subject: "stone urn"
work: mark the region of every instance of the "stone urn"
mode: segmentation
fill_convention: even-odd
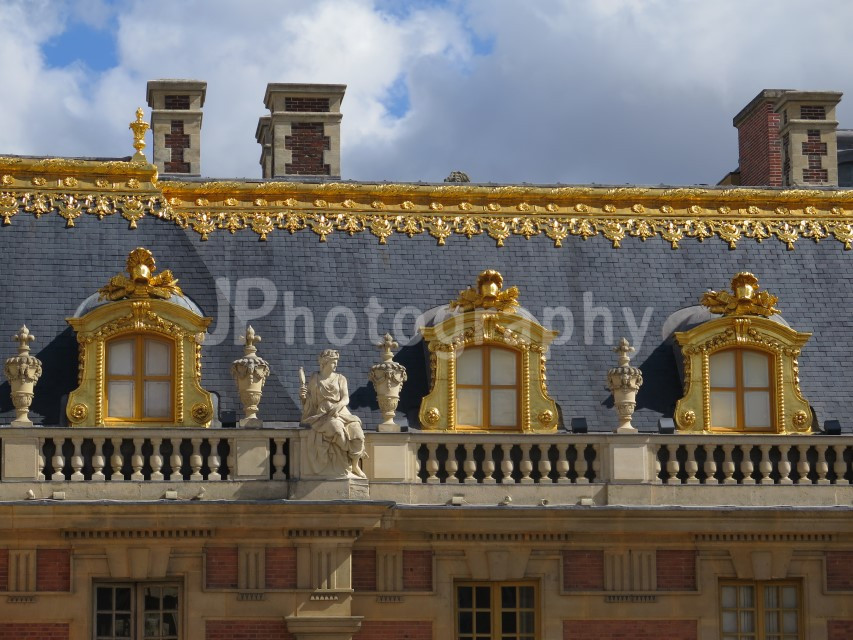
[[[263,359],[257,355],[256,343],[261,341],[260,335],[256,334],[252,327],[248,325],[245,336],[241,339],[245,342],[244,356],[232,362],[231,373],[237,383],[240,399],[243,406],[244,416],[239,422],[240,427],[259,427],[264,424],[257,416],[259,404],[261,400],[263,387],[270,372],[269,364]]]
[[[623,337],[613,351],[619,355],[618,365],[609,370],[607,378],[608,382],[608,387],[613,394],[615,407],[619,418],[619,424],[616,430],[617,433],[637,433],[637,429],[630,423],[636,407],[636,395],[643,382],[641,371],[636,367],[630,365],[630,357],[635,350],[624,337]]]
[[[17,416],[10,426],[17,427],[25,427],[34,425],[28,415],[30,407],[34,397],[34,387],[42,373],[42,364],[40,360],[29,353],[30,349],[29,343],[35,339],[26,326],[24,325],[12,339],[19,343],[17,356],[11,357],[6,360],[4,370],[6,376],[10,383],[12,400]]]
[[[399,347],[390,334],[386,334],[382,342],[377,345],[381,351],[381,362],[372,366],[368,376],[376,391],[379,407],[382,414],[383,420],[378,426],[378,432],[398,432],[402,429],[394,422],[394,418],[403,384],[407,379],[407,372],[404,366],[393,361],[393,350]]]

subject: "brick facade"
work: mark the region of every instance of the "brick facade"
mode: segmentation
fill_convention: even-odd
[[[820,130],[807,130],[807,141],[802,143],[802,152],[808,159],[808,168],[803,169],[803,178],[804,182],[813,183],[824,183],[828,181],[828,170],[823,168],[822,157],[827,155],[827,144],[821,141],[821,135]]]
[[[0,549],[0,591],[6,591],[9,587],[8,579],[9,575],[9,549]]]
[[[354,549],[352,553],[352,588],[357,591],[376,591],[377,586],[376,577],[376,551],[373,549]]]
[[[165,109],[174,110],[190,110],[190,95],[166,95],[164,98]]]
[[[563,640],[697,640],[697,621],[693,620],[563,620]]]
[[[853,637],[853,620],[830,620],[827,624],[827,640],[851,640]]]
[[[828,591],[853,591],[853,551],[832,551],[825,554],[826,586]]]
[[[824,106],[820,105],[803,105],[801,108],[801,119],[810,120],[826,120],[826,110]]]
[[[563,552],[563,590],[571,591],[604,590],[604,551],[590,550],[572,550]]]
[[[184,149],[190,148],[190,136],[184,133],[184,122],[180,120],[172,120],[170,124],[171,128],[170,133],[165,135],[165,147],[171,150],[171,161],[165,163],[165,170],[169,173],[190,173],[190,164],[184,161]]]
[[[292,112],[330,112],[330,100],[326,98],[285,97],[285,111]]]
[[[320,123],[292,123],[291,128],[291,135],[285,137],[285,148],[292,151],[292,162],[286,164],[286,174],[291,175],[330,175],[330,166],[323,162],[323,152],[330,149],[330,138],[325,136],[324,125]]]
[[[70,549],[38,549],[36,557],[36,591],[70,591],[71,573],[70,559],[71,555]]]
[[[70,636],[69,625],[64,623],[14,623],[0,622],[0,640],[68,640]]]
[[[238,547],[210,547],[205,550],[205,565],[206,587],[214,589],[219,588],[237,588],[238,582]]]
[[[658,590],[696,590],[696,552],[692,550],[657,550],[656,555],[656,581]]]
[[[268,547],[265,551],[265,586],[269,589],[295,589],[297,584],[296,565],[296,551],[295,547]]]
[[[432,591],[433,587],[433,576],[432,563],[433,553],[429,550],[404,550],[402,555],[403,585],[403,589],[407,591]]]
[[[739,156],[739,165],[742,185],[751,185],[782,186],[782,153],[780,135],[781,116],[774,111],[773,101],[768,99],[761,102],[738,124]]]
[[[287,630],[286,622],[282,620],[252,620],[241,619],[237,620],[206,620],[205,635],[205,640],[295,640],[294,636]]]
[[[428,621],[409,621],[364,621],[359,631],[353,635],[353,640],[433,640],[432,623]]]

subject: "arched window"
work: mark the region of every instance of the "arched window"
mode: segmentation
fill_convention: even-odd
[[[735,348],[718,351],[709,357],[710,391],[710,423],[712,429],[743,431],[775,431],[772,385],[772,369],[773,359],[770,354],[756,350]]]
[[[144,334],[116,338],[106,342],[106,415],[108,420],[151,420],[172,421],[174,413],[174,393],[175,385],[174,344],[171,340]]]
[[[520,429],[519,393],[520,367],[520,355],[518,351],[507,348],[487,345],[465,347],[456,359],[456,425],[463,428],[484,429]]]

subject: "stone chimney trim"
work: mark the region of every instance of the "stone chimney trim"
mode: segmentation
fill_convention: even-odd
[[[745,119],[749,117],[756,108],[768,101],[777,101],[782,95],[791,91],[790,89],[764,89],[757,94],[753,99],[734,116],[733,121],[733,126],[738,127]]]
[[[330,99],[330,113],[340,109],[347,86],[346,84],[319,84],[297,83],[269,83],[264,94],[264,106],[274,113],[273,100],[277,94],[285,93],[290,97],[316,97],[329,94]],[[333,100],[333,96],[339,99]]]

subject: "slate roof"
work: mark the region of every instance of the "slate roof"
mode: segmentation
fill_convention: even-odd
[[[673,311],[696,304],[703,290],[727,288],[732,275],[741,269],[755,272],[764,288],[779,296],[779,307],[793,329],[814,332],[800,359],[801,387],[820,420],[839,419],[847,430],[853,421],[847,400],[853,381],[847,355],[853,351],[853,269],[842,243],[800,241],[793,252],[774,239],[760,244],[745,238],[734,251],[718,239],[702,242],[686,238],[676,250],[660,239],[626,238],[617,250],[603,237],[567,238],[559,249],[547,237],[509,237],[502,248],[484,234],[467,240],[456,235],[440,247],[430,235],[394,236],[383,246],[371,234],[332,234],[324,244],[311,232],[273,234],[263,243],[251,231],[212,234],[206,242],[196,233],[148,216],[132,231],[122,218],[83,216],[69,229],[58,217],[21,215],[0,230],[0,337],[6,336],[2,358],[13,354],[12,334],[25,322],[37,339],[32,350],[44,363],[44,373],[37,386],[33,409],[50,425],[64,421],[63,397],[77,385],[77,343],[65,319],[110,277],[123,271],[127,253],[140,245],[152,250],[160,269],[171,268],[185,293],[213,320],[203,352],[203,386],[221,396],[220,409],[241,409],[228,367],[243,351],[235,341],[239,290],[253,309],[276,298],[272,311],[249,321],[263,338],[258,351],[272,366],[261,405],[261,417],[268,421],[298,421],[298,367],[315,370],[317,353],[331,346],[341,351],[339,370],[349,378],[352,406],[371,430],[380,420],[373,388],[367,380],[368,368],[379,360],[366,309],[382,307],[375,333],[393,332],[402,344],[407,339],[392,327],[395,313],[405,313],[405,334],[412,334],[415,315],[447,303],[488,267],[502,272],[506,286],[519,286],[521,304],[541,321],[550,315],[561,335],[552,347],[548,364],[548,391],[560,406],[565,426],[575,417],[586,417],[591,431],[611,431],[617,420],[604,375],[616,362],[611,346],[623,335],[640,347],[633,360],[645,374],[634,422],[641,430],[655,430],[659,417],[670,417],[682,390],[673,350],[661,337],[663,323]],[[423,344],[417,340],[402,349],[397,358],[410,372],[399,408],[414,418],[429,381]],[[351,343],[331,345],[325,335],[327,323],[342,337],[349,308],[358,325]],[[11,414],[9,384],[0,385],[0,411]],[[307,331],[300,307],[313,312],[313,331]],[[636,331],[646,317],[649,325],[640,345]],[[600,309],[608,309],[613,321],[610,335]],[[562,321],[571,315],[571,327]]]

